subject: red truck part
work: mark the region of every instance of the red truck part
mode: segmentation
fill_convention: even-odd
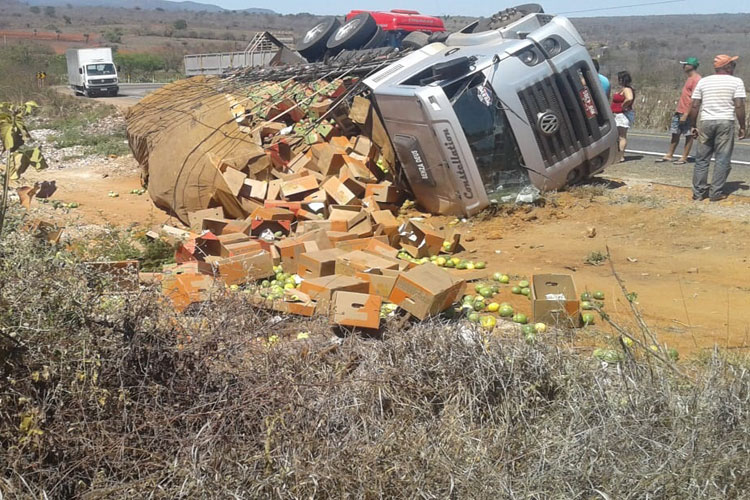
[[[357,15],[364,12],[368,13],[373,17],[380,28],[386,31],[404,31],[409,32],[416,31],[420,31],[429,33],[445,31],[444,22],[439,18],[420,14],[418,11],[397,9],[387,12],[359,10],[353,10],[348,13],[346,17],[347,22]]]

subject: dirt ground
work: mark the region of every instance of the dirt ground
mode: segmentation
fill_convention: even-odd
[[[737,349],[750,345],[750,238],[750,199],[734,196],[717,204],[691,202],[688,189],[631,181],[604,181],[599,187],[585,187],[550,195],[544,207],[520,207],[491,216],[473,219],[456,224],[466,235],[466,250],[458,256],[487,262],[489,272],[501,271],[516,279],[542,273],[572,274],[579,290],[600,290],[606,293],[606,309],[620,324],[632,326],[634,319],[613,275],[610,262],[594,265],[583,263],[591,252],[611,252],[611,262],[629,290],[638,294],[638,303],[646,320],[670,347],[676,347],[684,357],[716,346]],[[67,211],[34,202],[34,208],[66,223],[70,229],[102,225],[157,227],[164,223],[180,224],[154,206],[148,195],[129,194],[140,186],[138,168],[132,157],[122,157],[101,164],[30,173],[26,181],[55,180],[59,189],[52,198],[65,202],[78,201],[80,208]],[[600,344],[615,333],[608,325],[600,324],[581,331],[578,339],[583,345]],[[496,300],[509,301],[520,311],[531,313],[530,302],[525,297],[512,295],[506,286]],[[455,221],[452,217],[428,217],[433,225],[443,226]],[[108,197],[110,191],[118,192],[119,198]]]

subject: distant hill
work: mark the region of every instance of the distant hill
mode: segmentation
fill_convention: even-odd
[[[196,12],[200,11],[213,12],[222,12],[228,10],[216,5],[190,1],[145,0],[26,0],[26,4],[34,6],[45,6],[64,7],[68,5],[74,6],[124,8],[130,9],[139,8],[143,10],[153,10],[160,9],[166,11],[187,11]],[[241,10],[251,13],[258,14],[275,14],[274,10],[261,8],[250,8]]]

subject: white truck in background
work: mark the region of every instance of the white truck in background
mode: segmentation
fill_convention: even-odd
[[[90,97],[97,95],[117,96],[119,90],[117,70],[113,60],[112,50],[108,48],[87,48],[85,49],[67,49],[66,55],[69,84],[71,88],[77,95],[81,94]]]

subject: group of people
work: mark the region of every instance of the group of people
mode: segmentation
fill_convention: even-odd
[[[745,109],[746,92],[744,82],[734,75],[739,56],[717,55],[713,62],[715,74],[704,78],[698,73],[699,60],[692,56],[681,62],[686,78],[670,126],[671,137],[668,153],[655,161],[659,163],[670,162],[679,166],[687,163],[694,139],[698,139],[698,145],[693,177],[693,200],[700,201],[708,198],[712,201],[720,201],[727,197],[724,187],[731,169],[731,159],[736,135],[740,141],[747,136]],[[614,115],[619,137],[620,163],[625,161],[624,153],[627,146],[627,132],[634,125],[635,115],[633,107],[635,96],[631,75],[625,70],[617,74],[617,91],[611,95],[611,109]],[[606,94],[610,98],[610,81],[599,73],[599,77]],[[715,156],[716,163],[711,183],[707,183],[710,160]],[[674,156],[682,137],[686,137],[681,157],[675,160]],[[599,71],[598,61],[594,61],[595,67]]]

